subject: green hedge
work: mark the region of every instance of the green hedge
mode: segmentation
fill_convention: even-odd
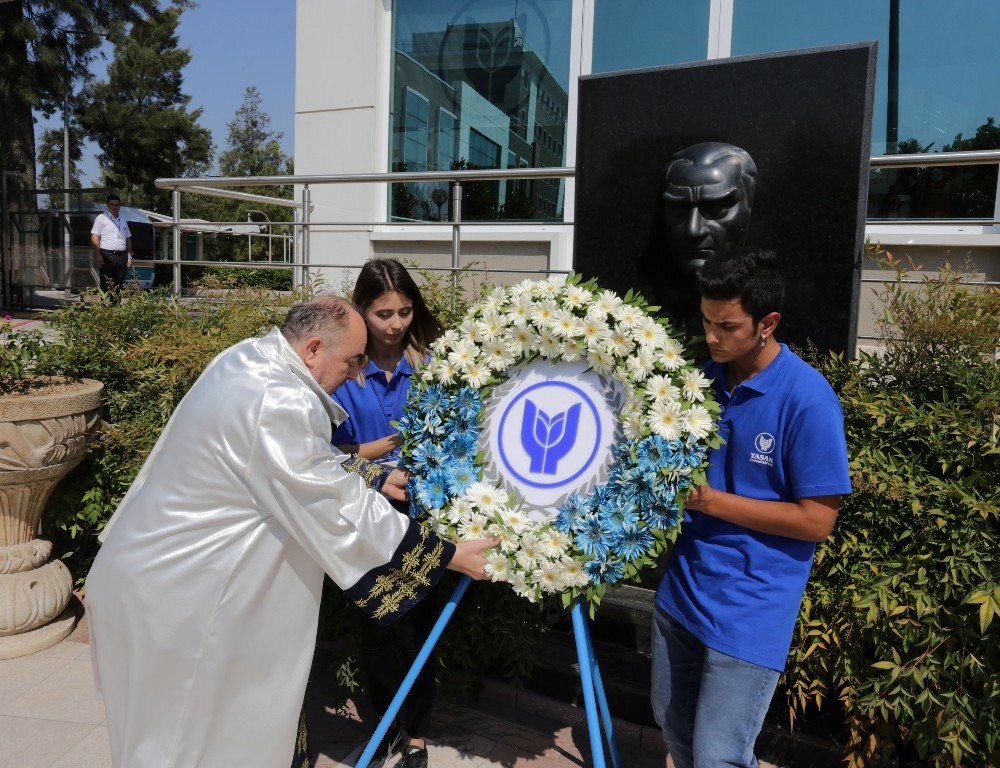
[[[1000,411],[1000,364],[996,356],[1000,323],[1000,292],[962,284],[963,275],[947,266],[939,275],[923,278],[896,265],[898,278],[883,291],[885,348],[881,355],[861,354],[856,361],[833,357],[819,360],[819,367],[838,391],[844,407],[854,494],[845,498],[833,536],[818,549],[786,675],[791,718],[821,706],[842,708],[848,737],[847,765],[997,766],[1000,725],[1000,649],[994,615],[1000,608],[1000,550],[998,546],[1000,459],[997,430]]]

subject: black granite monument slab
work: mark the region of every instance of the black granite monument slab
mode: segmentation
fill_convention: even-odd
[[[745,238],[745,247],[774,249],[784,268],[787,282],[786,304],[777,338],[802,347],[810,340],[823,350],[854,351],[867,191],[876,43],[861,43],[584,77],[580,79],[575,212],[574,269],[587,277],[598,277],[605,286],[621,292],[636,288],[680,324],[689,325],[698,312],[693,274],[701,258]],[[692,210],[689,196],[701,194],[706,208]],[[703,218],[722,222],[712,235]]]

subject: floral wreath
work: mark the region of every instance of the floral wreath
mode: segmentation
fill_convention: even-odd
[[[719,444],[714,420],[719,411],[703,372],[684,357],[684,347],[665,320],[654,318],[644,298],[631,292],[621,297],[575,274],[538,281],[525,280],[511,287],[494,286],[468,312],[457,329],[447,331],[431,346],[431,359],[415,378],[399,428],[403,440],[400,465],[409,472],[410,515],[427,521],[437,533],[454,542],[497,535],[501,544],[487,554],[487,572],[492,581],[509,583],[518,595],[536,603],[546,594],[562,593],[564,605],[582,594],[593,604],[598,603],[607,585],[635,577],[641,569],[652,564],[678,535],[684,496],[692,484],[704,482],[707,451]],[[485,456],[479,445],[484,399],[517,368],[540,358],[564,362],[586,361],[597,375],[614,377],[625,396],[620,411],[621,428],[606,481],[584,495],[573,493],[560,505],[554,519],[542,522],[532,518],[502,485],[484,480]]]

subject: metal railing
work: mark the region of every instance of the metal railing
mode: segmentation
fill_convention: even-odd
[[[236,262],[210,262],[219,266],[293,268],[293,285],[304,285],[310,267],[331,266],[313,263],[310,257],[310,228],[321,226],[417,227],[448,227],[451,231],[451,267],[430,269],[450,272],[456,285],[461,267],[461,229],[470,225],[499,227],[515,223],[519,226],[573,226],[573,221],[532,220],[512,222],[504,221],[464,221],[462,213],[463,184],[469,182],[575,178],[575,167],[554,167],[549,168],[493,169],[411,172],[341,174],[314,174],[241,177],[162,178],[155,185],[172,191],[172,223],[163,224],[173,230],[173,280],[175,293],[181,293],[181,266],[204,266],[206,262],[180,259],[181,208],[180,197],[181,192],[214,196],[288,208],[293,211],[293,221],[272,223],[291,227],[293,234],[293,261],[275,264]],[[312,187],[316,185],[374,183],[387,184],[437,181],[451,186],[448,221],[318,221],[313,219]],[[1000,165],[1000,150],[874,156],[868,161],[871,169]],[[930,225],[972,225],[995,226],[1000,223],[996,210],[992,219],[868,219],[867,224]],[[248,186],[294,186],[300,189],[300,199],[293,200],[237,191],[233,188]],[[562,273],[567,270],[546,268],[517,270],[504,268],[502,272]],[[361,263],[334,265],[346,268],[361,267]],[[1000,209],[1000,195],[996,195],[994,204]]]
[[[185,192],[238,199],[263,204],[274,204],[294,209],[294,220],[290,222],[273,222],[293,227],[293,262],[275,266],[293,266],[293,287],[301,287],[306,281],[309,267],[322,265],[313,264],[310,257],[310,231],[315,226],[392,226],[394,222],[380,221],[317,221],[312,219],[311,186],[333,184],[439,182],[451,185],[448,221],[395,223],[406,226],[445,226],[451,228],[451,271],[453,285],[457,286],[461,262],[461,227],[474,223],[462,220],[463,183],[482,181],[497,181],[563,178],[575,177],[575,169],[566,167],[546,168],[455,170],[449,171],[231,177],[175,178],[157,179],[156,187],[172,190],[173,230],[174,256],[172,260],[174,292],[179,294],[181,289],[180,267],[184,265],[204,265],[205,262],[177,259],[180,249],[180,192]],[[255,186],[290,186],[301,187],[301,197],[299,201],[232,191],[232,187]],[[560,273],[568,270],[504,268],[505,273]],[[566,223],[547,220],[517,221],[520,226],[566,225]],[[226,266],[259,267],[261,263],[226,262]],[[336,265],[350,268],[358,265]]]

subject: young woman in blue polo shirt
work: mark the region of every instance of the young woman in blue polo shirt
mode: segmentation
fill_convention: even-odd
[[[395,464],[400,440],[393,423],[400,419],[414,371],[425,362],[431,342],[444,331],[441,325],[431,314],[410,274],[397,260],[377,258],[364,264],[352,295],[368,327],[367,362],[357,380],[348,381],[332,395],[350,416],[334,433],[332,443],[344,451],[376,462]],[[361,663],[367,677],[369,693],[377,713],[384,713],[437,618],[434,601],[423,599],[390,627],[380,627],[373,621],[363,618]],[[403,751],[402,768],[426,768],[428,764],[424,737],[434,697],[436,660],[433,654],[424,666],[397,718],[398,727],[372,764],[373,768],[394,751]]]
[[[704,329],[711,360],[704,368],[722,408],[719,429],[725,443],[710,454],[706,484],[692,490],[686,501],[685,520],[657,593],[653,629],[652,701],[654,713],[677,768],[755,767],[754,744],[785,662],[816,545],[831,533],[842,495],[851,491],[840,401],[822,375],[775,339],[785,289],[773,253],[744,252],[709,260],[698,275]]]

